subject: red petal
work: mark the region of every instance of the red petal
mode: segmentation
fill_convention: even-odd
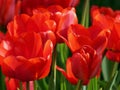
[[[21,14],[20,16],[16,16],[14,19],[14,21],[10,22],[7,27],[8,29],[9,34],[12,36],[16,36],[20,34],[21,34],[21,33],[26,31],[26,24],[29,18],[29,16],[25,14]],[[13,28],[14,28],[14,29],[13,30]]]
[[[84,45],[91,45],[92,41],[90,38],[90,35],[88,31],[82,26],[78,24],[74,25],[71,26],[73,27],[69,28],[68,33],[68,45],[73,52],[78,50]]]
[[[49,59],[51,58],[53,50],[53,42],[52,44],[51,40],[47,40],[44,46],[43,55],[44,58]]]
[[[82,80],[83,84],[88,84],[89,80],[90,70],[89,72],[89,67],[87,66],[89,66],[87,62],[83,56],[79,53],[75,53],[75,55],[74,53],[71,59],[72,69],[72,70],[75,76],[81,80]]]
[[[71,64],[71,60],[72,59],[68,58],[66,64],[66,73],[64,70],[58,66],[56,66],[57,70],[59,70],[65,77],[69,82],[73,84],[77,84],[78,82],[78,80],[74,75],[72,71]]]
[[[67,43],[72,52],[74,52],[80,49],[81,48],[81,44],[79,44],[78,40],[79,39],[72,34],[74,33],[69,33],[68,36],[68,42]]]
[[[7,76],[5,79],[5,81],[7,90],[17,90],[18,87],[19,89],[19,81],[15,79],[11,78],[10,80]]]
[[[72,71],[72,66],[71,65],[72,61],[71,63],[71,58],[68,58],[66,64],[66,70],[67,74],[70,79],[70,83],[71,82],[75,84],[79,81],[78,80],[74,75]]]
[[[109,60],[118,62],[119,64],[120,60],[120,52],[108,51],[106,55]]]
[[[5,75],[11,77],[16,78],[22,81],[28,81],[35,80],[39,78],[45,77],[47,75],[45,74],[47,73],[43,74],[44,73],[43,71],[44,69],[45,71],[46,63],[49,63],[47,62],[51,63],[48,61],[48,62],[44,59],[42,58],[33,58],[28,60],[23,57],[19,56],[15,58],[14,56],[7,56],[9,57],[5,58],[3,63],[2,64],[2,70]],[[44,72],[49,72],[48,70],[49,70],[50,66],[47,67],[48,69],[46,69],[47,71]],[[44,74],[45,76],[43,76]]]
[[[65,9],[62,14],[60,20],[58,24],[58,29],[57,33],[60,38],[64,39],[65,38],[66,40],[67,36],[67,31],[70,25],[71,26],[73,24],[77,24],[78,23],[76,13],[75,15],[75,11],[74,8],[69,8],[71,9]]]
[[[108,43],[108,38],[110,35],[110,31],[106,29],[106,30],[101,31],[97,37],[94,41],[93,43],[93,47],[96,51],[98,55],[103,53],[104,49],[105,50]]]

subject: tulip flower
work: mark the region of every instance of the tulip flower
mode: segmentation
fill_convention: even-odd
[[[27,90],[26,87],[26,82],[21,82],[22,86],[21,88],[20,85],[20,81],[16,79],[10,78],[10,79],[7,77],[5,78],[6,90],[20,90],[18,89],[22,88],[22,90]],[[30,83],[30,87],[29,85],[30,90],[34,90],[33,81],[28,82]]]
[[[66,63],[66,68],[70,68],[66,70],[66,74],[64,70],[58,67],[57,68],[61,73],[62,71],[62,73],[68,80],[69,81],[73,84],[76,84],[79,78],[79,80],[81,80],[83,85],[87,85],[88,84],[90,79],[94,77],[98,74],[100,69],[101,61],[100,57],[98,56],[96,52],[92,47],[88,46],[83,46],[80,50],[74,53],[73,54],[71,58],[70,56],[67,60],[67,63],[71,63],[68,65]],[[72,72],[72,74],[68,72],[68,70]]]
[[[77,84],[78,82],[78,80],[74,75],[72,71],[72,66],[71,65],[72,63],[69,58],[66,62],[66,73],[65,70],[58,66],[56,66],[56,69],[60,71],[71,84]]]
[[[101,63],[102,55],[107,45],[108,39],[110,33],[108,29],[97,32],[99,31],[97,31],[95,26],[91,26],[88,30],[79,24],[76,25],[73,25],[69,28],[67,38],[59,34],[62,39],[63,37],[63,39],[66,43],[72,52],[72,56],[67,59],[67,62],[71,64],[67,65],[66,63],[66,68],[69,68],[69,69],[66,70],[66,72],[62,69],[59,67],[56,68],[73,84],[75,84],[77,83],[76,78],[81,80],[82,82],[82,84],[87,85],[90,79],[96,76],[99,72]],[[69,73],[70,71],[71,73]]]
[[[53,5],[59,5],[65,8],[67,7],[71,7],[76,6],[79,2],[81,0],[33,0],[35,1],[31,0],[23,0],[21,4],[22,12],[25,13],[32,14],[32,10],[39,7],[47,7]],[[64,2],[64,3],[63,4],[63,2]]]
[[[43,14],[36,14],[32,16],[31,17],[25,14],[15,16],[14,20],[9,23],[7,27],[8,27],[8,32],[7,32],[5,37],[2,41],[0,47],[0,56],[4,58],[3,59],[1,62],[1,66],[3,74],[9,77],[18,79],[22,81],[27,81],[39,79],[43,78],[47,76],[50,70],[52,59],[51,57],[55,41],[55,36],[53,32],[52,34],[52,30],[54,30],[55,26],[55,22],[49,19],[50,18],[49,13],[45,13]]]
[[[22,81],[29,81],[43,78],[47,76],[50,70],[52,59],[53,44],[51,40],[49,39],[43,42],[43,39],[42,39],[40,34],[35,32],[27,32],[23,34],[22,34],[18,37],[14,38],[8,37],[4,40],[2,41],[2,45],[1,43],[3,49],[7,51],[5,52],[7,53],[1,52],[1,54],[4,58],[1,65],[2,71],[4,75],[9,77],[18,79]]]
[[[119,10],[114,11],[110,8],[106,8],[104,7],[98,8],[97,6],[93,6],[91,10],[92,18],[93,22],[91,22],[99,28],[102,29],[106,28],[110,29],[111,33],[110,37],[109,38],[107,48],[107,52],[106,54],[107,58],[113,61],[115,61],[120,62],[120,47],[119,49],[120,41],[120,34],[119,30],[120,26],[120,15]]]
[[[5,36],[1,31],[0,34],[0,45]],[[1,57],[0,55],[0,66],[1,64],[1,63],[3,59],[2,55]],[[0,50],[3,52],[4,52],[4,50]],[[1,48],[1,47],[0,46],[0,48]]]
[[[49,11],[50,15],[50,19],[54,21],[55,21],[56,25],[56,29],[52,30],[56,35],[57,42],[61,43],[62,42],[64,41],[59,37],[58,33],[60,32],[63,36],[67,36],[67,31],[70,26],[70,25],[75,24],[79,23],[78,22],[77,16],[75,12],[75,8],[70,8],[72,7],[66,8],[62,8],[61,6],[57,5],[51,5],[53,6],[49,6],[47,9],[43,8],[38,8],[34,10],[33,9],[33,14],[36,14],[41,13],[39,14],[47,12],[48,13]]]
[[[7,76],[5,79],[6,86],[6,90],[17,90],[19,87],[19,81],[16,79],[9,79]]]
[[[55,46],[56,40],[56,39],[55,35],[53,31],[55,30],[56,26],[56,25],[55,21],[51,20],[50,17],[50,13],[46,12],[44,13],[34,14],[33,16],[29,16],[26,14],[22,14],[14,17],[14,20],[9,23],[8,24],[7,29],[8,27],[8,32],[7,32],[9,36],[14,38],[15,37],[20,37],[18,36],[26,32],[35,32],[41,34],[41,36],[44,40],[45,38],[44,42],[45,40],[50,39],[51,39]]]
[[[12,20],[15,14],[18,14],[19,10],[19,9],[20,4],[19,1],[13,0],[0,0],[0,25],[5,25],[10,21]],[[17,9],[18,9],[18,10],[17,11]]]
[[[33,9],[33,14],[34,15],[30,16],[26,14],[22,14],[14,17],[14,20],[9,23],[7,27],[8,28],[8,32],[10,36],[15,36],[15,37],[21,33],[24,32],[33,31],[38,32],[45,38],[51,38],[51,39],[53,42],[55,46],[56,41],[58,42],[62,42],[64,41],[60,38],[59,37],[57,33],[59,32],[65,36],[67,36],[67,29],[68,29],[70,25],[75,24],[79,23],[78,22],[77,17],[75,12],[75,8],[67,8],[63,9],[62,7],[57,5],[54,5],[47,8],[48,9],[44,8],[38,8],[34,10]]]
[[[3,32],[0,31],[0,42],[4,39],[4,35]]]
[[[88,29],[79,24],[74,24],[76,25],[70,25],[72,26],[68,28],[70,29],[67,31],[67,37],[63,36],[60,32],[59,34],[59,38],[60,36],[66,43],[71,50],[72,52],[76,52],[78,50],[84,45],[89,45],[93,47],[95,49],[100,53],[104,53],[103,52],[107,44],[108,39],[110,32],[111,31],[107,29],[99,31],[98,32],[97,27],[93,26],[92,26],[89,28]]]

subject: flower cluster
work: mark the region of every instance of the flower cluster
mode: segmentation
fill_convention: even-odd
[[[79,4],[80,0],[0,0],[0,26],[5,25],[7,28],[5,35],[0,31],[0,64],[2,72],[6,77],[5,81],[8,90],[15,90],[20,87],[19,81],[25,82],[38,80],[47,77],[51,71],[54,54],[53,54],[58,44],[62,43],[66,44],[70,50],[71,54],[68,58],[67,56],[66,65],[66,70],[62,69],[60,65],[55,66],[58,71],[60,71],[71,84],[77,84],[81,79],[82,84],[85,85],[89,84],[90,79],[95,77],[99,77],[101,70],[101,65],[103,57],[106,56],[110,60],[120,62],[120,30],[119,32],[120,26],[120,11],[118,10],[115,11],[110,8],[105,7],[91,6],[91,25],[87,28],[83,25],[78,23],[78,18],[76,12],[75,6]],[[33,90],[33,82],[31,82],[30,88]],[[24,88],[25,85],[26,87],[26,83],[22,83]],[[15,84],[12,87],[11,84]]]

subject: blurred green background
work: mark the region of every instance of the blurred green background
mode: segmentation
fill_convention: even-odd
[[[101,6],[110,7],[114,10],[120,10],[120,0],[90,0],[90,7],[93,5],[97,5],[101,7]],[[80,4],[76,7],[76,11],[78,16],[79,21],[81,21],[83,8],[84,2],[86,0],[80,0]]]

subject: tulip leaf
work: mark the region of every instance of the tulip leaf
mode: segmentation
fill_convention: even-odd
[[[41,87],[41,90],[47,90],[48,89],[48,85],[46,81],[46,79],[43,79],[35,81],[34,82],[35,87],[39,88],[36,90],[39,90]]]
[[[90,80],[88,87],[88,90],[98,90],[98,81],[97,77],[94,77],[94,78]]]
[[[5,88],[4,75],[3,75],[0,67],[0,89],[3,90],[7,90]]]
[[[52,61],[51,74],[49,80],[48,90],[56,90],[56,73],[57,75],[56,70],[56,59],[57,55],[56,57],[57,53],[56,48],[55,51],[53,53]]]
[[[66,85],[65,78],[62,76],[64,75],[61,75],[60,86],[60,90],[68,90],[66,89]]]
[[[105,88],[105,90],[116,90],[116,86],[115,85],[116,79],[118,75],[118,71],[117,70],[115,74],[111,79],[111,81],[110,79]]]
[[[116,85],[118,86],[119,85],[120,87],[119,83],[120,85],[120,67],[119,69],[116,81]]]
[[[89,5],[90,1],[89,0],[85,0],[84,7],[83,8],[82,17],[81,24],[86,27],[90,26],[89,25]]]
[[[111,74],[113,66],[114,63],[106,58],[107,57],[104,57],[102,63],[102,71],[103,77],[105,81],[109,81],[111,77],[112,73]]]

